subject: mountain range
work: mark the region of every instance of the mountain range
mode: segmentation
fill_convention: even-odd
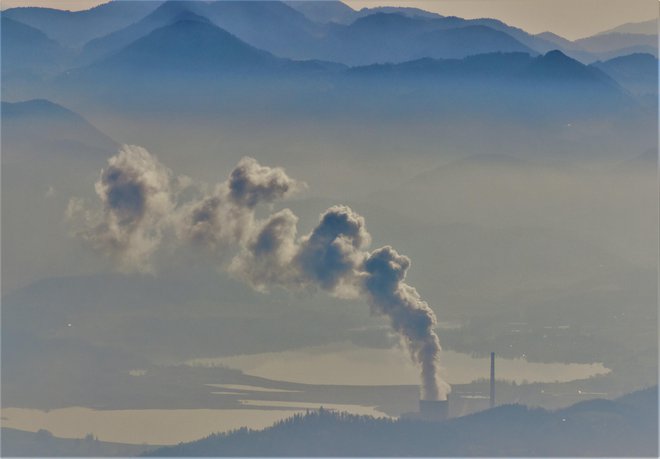
[[[363,99],[363,93],[379,89],[387,100],[405,91],[447,94],[457,102],[483,98],[478,92],[486,90],[497,99],[511,98],[510,89],[523,82],[520,89],[553,105],[558,100],[588,102],[586,96],[611,108],[658,91],[653,85],[656,63],[655,35],[612,31],[573,42],[550,33],[533,35],[494,19],[466,19],[444,16],[412,8],[370,8],[357,11],[340,2],[221,1],[215,2],[169,0],[162,2],[113,1],[85,11],[70,12],[45,8],[12,8],[2,12],[3,79],[2,96],[4,100],[23,100],[38,97],[59,100],[69,105],[94,100],[134,103],[158,100],[159,104],[196,103],[230,98],[236,101],[247,94],[264,100],[265,79],[274,79],[268,100],[285,100],[295,86],[303,96],[289,101],[304,107],[305,100],[352,104]],[[641,50],[647,58],[628,58],[608,64],[609,60],[596,58]],[[400,84],[402,78],[426,78],[424,84],[408,83],[406,91],[392,86],[394,77]],[[379,85],[363,87],[365,77],[380,77]],[[200,84],[176,86],[184,79]],[[234,78],[234,86],[227,86],[226,78]],[[643,104],[654,104],[650,99],[643,99]]]
[[[79,55],[78,63],[88,63],[115,51],[158,28],[170,23],[184,12],[194,13],[205,18],[253,46],[285,58],[330,60],[351,65],[404,61],[424,57],[449,58],[495,51],[525,51],[533,54],[558,49],[586,63],[633,52],[647,52],[657,55],[657,45],[650,27],[619,29],[572,42],[549,33],[533,35],[494,19],[467,19],[447,17],[413,8],[378,7],[356,11],[338,1],[311,2],[307,1],[286,2],[274,1],[226,1],[214,2],[170,0],[163,2],[113,1],[85,11],[70,12],[45,8],[11,8],[3,11],[3,16],[40,30],[49,37]]]
[[[450,29],[420,28],[415,19],[391,13],[379,13],[359,19],[343,30],[346,41],[340,44],[324,41],[329,50],[351,49],[355,56],[367,54],[381,61],[398,61],[411,53],[410,48],[397,46],[397,37],[409,37],[408,42],[418,40],[418,58],[409,61],[348,67],[339,63],[317,59],[299,60],[280,57],[251,45],[235,35],[217,26],[204,16],[185,9],[171,20],[169,14],[163,16],[164,25],[84,66],[65,72],[52,81],[52,93],[73,97],[82,94],[89,100],[120,101],[124,104],[171,106],[189,105],[193,107],[242,105],[247,100],[261,100],[279,106],[297,104],[305,111],[315,104],[325,104],[326,109],[341,104],[377,108],[391,100],[406,104],[418,104],[418,95],[430,100],[453,100],[455,104],[435,104],[433,110],[445,110],[451,106],[479,107],[485,91],[492,100],[488,110],[531,103],[545,104],[547,113],[576,106],[576,114],[586,109],[629,106],[638,103],[617,81],[605,73],[607,66],[587,66],[559,51],[552,51],[539,55],[507,35],[484,26],[472,26]],[[625,80],[625,84],[634,85],[652,71],[647,66],[633,73]],[[120,44],[134,36],[136,27],[112,37]],[[480,52],[469,56],[460,51],[465,43]],[[178,5],[168,2],[152,14],[162,11],[168,5],[173,8]],[[362,43],[364,47],[348,47],[348,43]],[[438,59],[438,54],[454,57]],[[381,37],[372,42],[366,37]],[[492,47],[480,48],[484,43]],[[636,60],[629,63],[636,68]]]

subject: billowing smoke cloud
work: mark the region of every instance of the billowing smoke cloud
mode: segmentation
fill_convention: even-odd
[[[83,201],[74,199],[70,201],[67,213],[70,218],[77,222],[76,233],[91,244],[95,249],[115,257],[123,270],[135,269],[146,272],[151,269],[150,258],[161,243],[163,230],[168,217],[174,209],[173,189],[174,185],[172,173],[152,155],[144,149],[136,146],[124,146],[118,154],[109,159],[107,167],[102,170],[99,180],[95,184],[95,190],[103,207],[98,210],[88,210]]]
[[[293,289],[302,288],[303,281],[293,261],[299,249],[296,240],[298,218],[288,208],[271,215],[267,220],[257,223],[250,238],[240,252],[234,257],[229,268],[230,272],[246,281],[259,291],[267,291],[269,286],[275,285]]]
[[[110,159],[108,168],[103,171],[96,189],[102,204],[101,221],[90,225],[79,234],[101,246],[105,252],[113,254],[127,266],[130,260],[138,269],[159,245],[164,228],[171,226],[178,242],[186,242],[212,249],[216,254],[233,256],[226,267],[233,275],[247,282],[259,291],[267,291],[271,286],[292,290],[321,289],[334,296],[346,298],[365,298],[374,314],[388,317],[392,327],[401,337],[413,359],[420,367],[422,378],[422,398],[431,400],[444,399],[451,388],[439,378],[440,342],[434,330],[437,321],[434,312],[414,288],[404,281],[411,261],[388,246],[369,252],[367,248],[371,240],[364,218],[346,206],[333,206],[321,214],[319,223],[310,233],[301,237],[296,236],[298,219],[289,208],[273,213],[263,220],[256,217],[256,209],[261,205],[269,205],[303,188],[304,184],[289,178],[283,169],[262,166],[253,158],[243,158],[225,181],[215,186],[212,191],[184,203],[176,203],[176,193],[172,192],[173,175],[143,148],[125,147],[118,155]]]
[[[217,185],[213,192],[196,201],[185,204],[178,213],[178,221],[176,231],[179,237],[210,248],[217,252],[225,250],[237,244],[244,244],[255,230],[254,211],[259,204],[271,204],[288,196],[305,187],[304,183],[296,181],[287,176],[283,169],[262,166],[253,158],[246,157],[241,159],[230,175],[228,180]]]
[[[366,274],[363,285],[373,311],[389,318],[393,329],[403,337],[414,361],[421,366],[423,399],[434,400],[445,398],[450,389],[448,385],[438,377],[439,371],[439,357],[441,349],[438,337],[434,330],[437,320],[434,312],[425,301],[423,301],[415,288],[405,283],[406,273],[410,266],[410,259],[397,253],[392,247],[386,246],[372,252],[365,261],[363,265]]]
[[[305,185],[288,177],[282,168],[274,168],[262,166],[253,158],[246,157],[241,159],[236,167],[231,173],[228,183],[229,195],[237,205],[252,208],[261,203],[271,203],[281,199],[303,188]]]
[[[354,212],[346,206],[333,206],[325,211],[321,216],[320,223],[310,234],[302,238],[299,252],[296,258],[297,267],[305,277],[322,288],[340,296],[352,297],[359,293],[357,282],[359,276],[357,270],[366,254],[362,251],[370,242],[370,236],[366,229],[364,218]]]

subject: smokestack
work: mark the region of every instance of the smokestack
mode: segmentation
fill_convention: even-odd
[[[495,405],[495,353],[491,351],[490,366],[490,408],[493,408]]]

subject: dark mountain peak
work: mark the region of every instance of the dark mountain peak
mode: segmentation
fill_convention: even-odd
[[[558,50],[552,50],[543,55],[539,56],[533,60],[524,73],[528,76],[549,79],[559,82],[570,80],[595,81],[599,80],[602,82],[608,81],[614,84],[604,73],[597,69],[589,67],[570,57]]]
[[[546,59],[546,60],[558,62],[567,62],[571,61],[578,62],[569,57],[561,51],[559,50],[552,50],[548,52],[542,57]]]

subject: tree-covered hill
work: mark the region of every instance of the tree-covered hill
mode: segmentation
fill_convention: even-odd
[[[405,419],[394,420],[352,415],[321,409],[294,416],[261,431],[242,429],[225,434],[216,434],[197,441],[159,449],[147,454],[154,456],[414,456],[628,456],[636,457],[658,456],[657,419],[658,393],[655,387],[628,395],[616,400],[593,400],[576,404],[563,410],[553,411],[516,405],[505,405],[486,411],[440,423]]]

